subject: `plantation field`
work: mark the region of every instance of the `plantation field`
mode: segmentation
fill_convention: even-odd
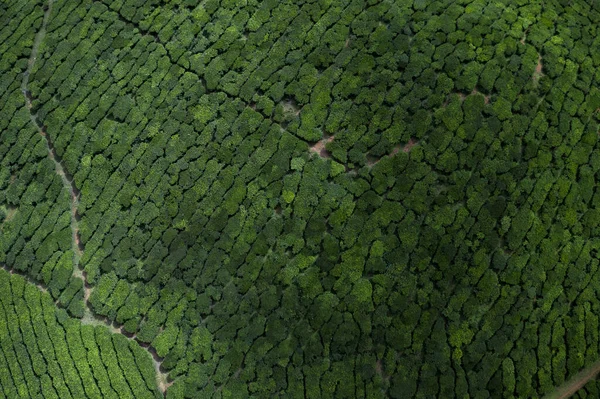
[[[592,0],[202,0],[1,0],[0,15],[0,398],[453,398],[600,397],[598,382],[600,294],[600,192],[596,188],[600,166],[600,4]]]

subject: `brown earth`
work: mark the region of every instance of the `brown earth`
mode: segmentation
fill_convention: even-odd
[[[490,103],[490,95],[485,95],[481,94],[484,96],[484,102],[486,105]],[[477,89],[473,89],[473,92],[472,90],[471,95],[475,95],[480,93]]]
[[[538,65],[537,63],[535,71],[537,74],[541,74],[543,68],[542,59],[541,55],[538,55]]]
[[[319,155],[320,157],[325,158],[330,158],[331,154],[325,149],[326,145],[334,140],[334,136],[328,136],[330,137],[325,137],[321,140],[319,141],[309,148],[310,150],[311,151]]]
[[[415,139],[411,138],[410,139],[406,145],[402,148],[402,151],[406,153],[409,153],[414,146],[418,143]],[[391,156],[392,155],[393,155],[399,151],[395,151],[397,152],[392,152]]]
[[[550,394],[546,396],[546,399],[565,399],[570,397],[582,388],[592,379],[600,372],[600,361],[598,361],[588,368],[583,370],[577,374],[572,378],[561,386],[558,387],[555,391]]]

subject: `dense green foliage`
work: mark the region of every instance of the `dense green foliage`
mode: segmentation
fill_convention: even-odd
[[[106,327],[83,325],[76,319],[68,316],[65,310],[56,308],[49,294],[43,293],[35,286],[26,282],[23,277],[0,270],[0,326],[0,398],[113,398],[160,398],[157,389],[154,367],[150,356],[136,343],[119,334],[111,334]]]
[[[45,285],[59,307],[56,322],[45,327],[65,332],[68,346],[53,344],[73,359],[79,378],[63,376],[72,397],[93,396],[90,373],[101,392],[108,377],[119,394],[153,395],[147,365],[138,363],[139,344],[152,347],[174,384],[167,389],[167,398],[285,398],[536,397],[549,392],[598,358],[600,193],[594,188],[600,166],[598,135],[600,4],[592,0],[415,0],[263,1],[55,0],[28,86],[33,112],[48,138],[41,137],[32,123],[20,87],[35,33],[42,24],[42,2],[7,1],[0,4],[0,101],[0,262]],[[0,385],[34,396],[48,385],[61,397],[46,359],[27,345],[32,336],[22,328],[23,335],[0,335],[6,361],[14,367],[0,375]],[[70,197],[48,156],[45,139],[80,193],[76,216],[83,253],[80,264],[92,293],[85,304],[83,283],[75,273]],[[131,343],[74,321],[85,314],[85,305],[135,337]],[[96,368],[78,368],[82,347],[78,332],[87,346],[109,347]],[[30,351],[31,365],[14,363],[10,346]],[[6,318],[19,313],[20,295],[3,302]],[[578,396],[598,397],[598,384],[592,381]],[[324,138],[327,143],[321,157],[309,148]]]
[[[15,2],[14,6],[2,11],[4,4],[0,6],[0,22],[2,29],[0,57],[0,102],[3,116],[0,121],[0,223],[10,214],[10,223],[1,223],[0,228],[0,262],[8,264],[20,271],[25,271],[47,285],[52,296],[73,314],[81,317],[83,310],[83,293],[81,280],[72,277],[73,267],[69,205],[69,194],[64,190],[60,177],[56,175],[53,162],[49,159],[46,144],[31,121],[20,86],[22,73],[26,65],[36,28],[39,29],[43,13],[40,2]]]

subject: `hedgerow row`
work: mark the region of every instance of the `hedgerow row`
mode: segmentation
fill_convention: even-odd
[[[534,3],[515,0],[492,3],[480,1],[336,2],[167,2],[57,2],[30,85],[34,108],[81,193],[79,213],[84,254],[81,261],[93,290],[89,303],[95,312],[124,325],[124,330],[156,349],[175,384],[167,390],[169,397],[480,397],[526,397],[543,395],[598,358],[597,309],[598,196],[594,184],[600,166],[597,148],[599,94],[595,48],[599,11],[595,3],[583,1]],[[13,226],[26,223],[28,179],[12,183],[4,171],[3,200],[17,215],[7,223],[6,263],[36,275],[55,248],[28,256],[25,233]],[[324,156],[312,155],[308,147],[325,138]],[[598,396],[594,382],[580,395]],[[141,378],[126,375],[129,387]]]
[[[12,398],[16,397],[73,398],[89,397],[94,398],[159,398],[151,357],[138,345],[119,334],[109,334],[107,327],[84,325],[77,319],[69,317],[65,310],[56,308],[49,294],[44,293],[20,276],[0,270],[0,288],[4,294],[1,298],[0,334],[3,338],[1,343],[4,359],[0,384],[3,397]]]

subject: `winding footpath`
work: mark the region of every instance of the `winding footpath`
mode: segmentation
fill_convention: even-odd
[[[89,300],[92,289],[86,282],[85,272],[80,267],[80,260],[83,254],[84,248],[80,241],[79,226],[78,221],[79,191],[75,185],[73,177],[67,171],[56,152],[51,139],[47,133],[47,127],[39,121],[37,113],[32,111],[32,96],[29,90],[29,80],[38,57],[39,49],[46,35],[47,26],[52,11],[54,0],[49,0],[45,9],[41,27],[35,36],[31,54],[27,64],[27,69],[23,74],[21,89],[25,101],[25,105],[29,112],[31,121],[43,138],[47,148],[49,157],[55,165],[56,174],[60,177],[65,189],[70,193],[70,206],[72,238],[73,264],[73,276],[83,281],[85,311],[81,324],[101,325],[107,327],[112,333],[124,335],[127,339],[137,341],[135,336],[124,334],[123,327],[112,323],[107,319],[94,314],[90,307]],[[148,352],[153,362],[156,374],[157,387],[164,396],[167,388],[174,382],[168,382],[168,374],[161,370],[162,360],[150,346],[141,344],[138,340],[138,344]],[[47,291],[44,286],[27,278],[28,281],[34,284],[43,291]],[[5,266],[1,266],[12,273],[15,271]]]
[[[555,391],[545,396],[545,399],[566,399],[572,396],[600,373],[600,360],[592,364],[592,365],[576,374],[562,385],[557,387]]]
[[[82,254],[82,250],[79,244],[79,232],[77,210],[79,204],[78,199],[78,191],[75,186],[73,180],[68,177],[64,167],[59,160],[53,145],[46,131],[46,127],[39,122],[37,113],[32,113],[32,99],[30,91],[28,89],[29,79],[38,56],[39,48],[45,37],[47,24],[53,7],[53,0],[48,0],[48,4],[44,14],[42,26],[35,37],[30,57],[28,61],[27,69],[24,73],[21,85],[21,89],[24,96],[26,106],[29,111],[31,122],[35,125],[46,144],[50,158],[55,165],[56,173],[60,176],[64,186],[70,192],[71,202],[71,215],[72,245],[74,256],[73,263],[75,275],[83,280],[84,277],[79,268],[79,264]]]

